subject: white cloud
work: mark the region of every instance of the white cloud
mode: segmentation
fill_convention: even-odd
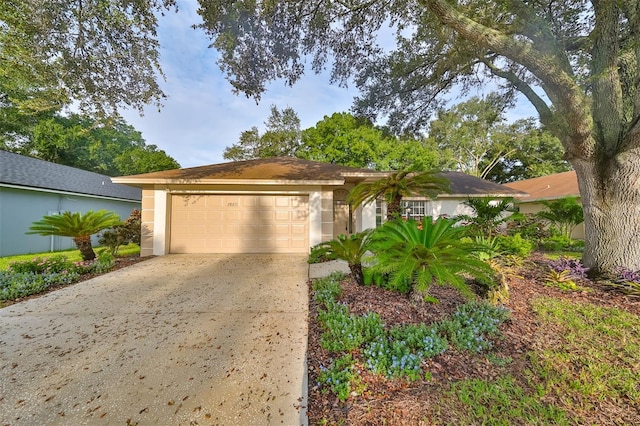
[[[160,111],[152,107],[145,109],[145,115],[141,118],[136,111],[125,111],[121,113],[127,121],[142,133],[147,143],[156,145],[178,161],[182,167],[191,167],[224,161],[222,155],[225,147],[237,142],[241,132],[255,126],[262,129],[272,104],[279,108],[290,107],[296,111],[301,121],[302,128],[312,127],[326,115],[349,110],[357,91],[329,84],[328,72],[317,76],[310,71],[294,87],[286,87],[282,81],[271,83],[259,104],[243,95],[233,95],[231,86],[225,79],[216,62],[218,53],[213,49],[208,48],[210,42],[202,31],[191,27],[201,21],[196,12],[197,3],[193,0],[179,2],[180,8],[179,13],[169,12],[160,18],[159,37],[161,45],[161,63],[167,79],[161,86],[169,97]],[[509,120],[534,115],[531,109],[521,105],[519,109],[508,114]]]
[[[330,85],[328,75],[305,75],[294,87],[287,87],[281,82],[271,83],[259,104],[243,95],[235,95],[216,63],[217,51],[208,48],[209,41],[202,31],[190,27],[201,20],[195,11],[195,2],[180,3],[180,11],[176,13],[170,12],[160,19],[159,37],[161,45],[161,64],[168,80],[161,85],[168,96],[160,112],[149,106],[142,118],[134,111],[124,111],[123,115],[127,121],[140,131],[148,144],[155,144],[177,160],[183,168],[225,161],[222,157],[224,148],[238,141],[241,132],[255,126],[262,127],[269,114],[270,105],[274,104],[280,108],[289,106],[297,112],[303,128],[311,127],[325,115],[349,109],[355,92]]]

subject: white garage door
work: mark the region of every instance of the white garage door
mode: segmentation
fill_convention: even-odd
[[[308,253],[308,196],[272,195],[173,195],[171,201],[170,253]]]

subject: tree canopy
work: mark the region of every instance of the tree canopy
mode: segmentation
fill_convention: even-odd
[[[223,154],[225,159],[238,161],[259,158],[286,156],[295,156],[301,144],[301,139],[300,120],[295,111],[289,107],[280,110],[273,104],[270,109],[270,115],[265,123],[266,131],[261,136],[258,128],[254,126],[249,130],[242,132],[238,143],[226,148]]]
[[[612,273],[618,268],[640,269],[640,245],[628,246],[629,235],[640,236],[640,139],[640,11],[637,0],[602,1],[502,0],[452,2],[445,0],[407,0],[392,2],[351,1],[347,2],[297,1],[248,1],[200,0],[202,25],[221,54],[220,63],[236,90],[258,99],[269,81],[280,78],[291,84],[299,79],[309,58],[313,70],[320,71],[331,62],[332,80],[343,84],[353,77],[362,94],[356,99],[355,112],[366,117],[387,116],[392,129],[418,129],[426,126],[432,112],[446,103],[453,89],[459,89],[465,94],[476,88],[483,89],[492,83],[506,101],[513,100],[516,93],[522,94],[535,108],[543,125],[561,140],[567,159],[576,170],[585,214],[585,263],[594,272]],[[391,25],[396,31],[395,46],[384,50],[375,38],[380,29]]]
[[[501,183],[531,178],[570,170],[570,164],[563,159],[563,150],[560,140],[549,132],[539,127],[534,119],[526,119],[507,124],[505,117],[506,106],[501,98],[490,93],[486,98],[474,97],[448,108],[438,110],[435,117],[429,124],[429,135],[430,145],[438,152],[440,169],[459,171]]]
[[[72,114],[66,117],[56,114],[38,120],[30,127],[20,127],[23,136],[0,139],[0,148],[52,162],[111,176],[127,175],[179,168],[179,164],[156,145],[147,145],[141,134],[119,117],[99,120],[84,115]]]
[[[219,64],[236,91],[259,99],[270,81],[279,79],[293,85],[304,73],[306,62],[317,72],[330,66],[333,82],[345,84],[353,80],[361,93],[355,102],[354,114],[370,118],[386,116],[395,135],[426,127],[432,112],[446,104],[455,89],[466,95],[472,90],[496,87],[504,101],[512,101],[518,92],[536,108],[541,124],[559,138],[577,175],[585,217],[585,264],[594,272],[613,273],[618,267],[640,270],[640,244],[629,245],[640,233],[640,97],[640,9],[637,0],[470,0],[458,3],[447,0],[403,0],[385,3],[365,0],[335,1],[199,0],[200,27],[208,34],[219,53]],[[111,110],[120,105],[142,106],[145,102],[158,103],[162,96],[158,83],[157,13],[172,5],[172,0],[114,1],[15,0],[0,7],[0,78],[7,89],[0,100],[41,112],[48,102],[67,102],[72,98],[89,110]],[[395,47],[382,46],[375,36],[390,26],[395,32]]]
[[[35,0],[4,1],[0,10],[0,83],[3,90],[1,102],[14,104],[22,113],[36,113],[46,110],[58,110],[61,106],[76,102],[83,112],[111,113],[124,106],[136,108],[141,111],[145,104],[155,104],[159,106],[164,95],[157,81],[163,76],[159,63],[159,45],[156,32],[159,14],[172,7],[174,0],[125,1]]]

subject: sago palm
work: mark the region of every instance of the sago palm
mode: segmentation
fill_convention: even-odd
[[[96,256],[91,243],[91,235],[110,227],[121,224],[119,216],[113,211],[102,210],[98,211],[88,211],[83,214],[76,212],[72,213],[67,211],[57,215],[44,216],[41,220],[34,222],[30,227],[30,231],[26,234],[37,234],[45,236],[62,236],[71,237],[76,245],[82,256],[83,260],[93,260]]]
[[[399,285],[403,282],[411,282],[413,297],[425,298],[432,284],[456,287],[463,295],[472,295],[471,291],[465,280],[465,274],[486,281],[492,280],[492,271],[490,266],[475,256],[474,252],[478,250],[475,243],[468,242],[464,238],[464,228],[454,226],[457,220],[440,218],[434,221],[431,217],[424,217],[421,223],[412,220],[406,221],[398,220],[387,222],[373,234],[371,246],[376,258],[375,268],[380,272],[389,274],[392,284]]]
[[[392,220],[401,216],[402,212],[401,201],[403,197],[414,196],[425,196],[430,198],[434,198],[440,194],[450,192],[450,184],[449,180],[432,172],[417,172],[410,169],[408,170],[394,172],[382,179],[372,182],[366,182],[356,185],[350,192],[347,200],[352,206],[356,207],[362,204],[366,204],[374,202],[378,199],[382,199],[386,201],[387,205],[387,220]]]
[[[475,198],[468,198],[463,204],[469,207],[473,210],[473,215],[465,215],[458,218],[468,220],[471,224],[472,229],[482,236],[489,237],[495,235],[497,227],[510,219],[509,213],[515,213],[514,199],[510,197],[497,200],[491,197],[479,197]]]
[[[333,254],[337,258],[347,262],[353,278],[358,285],[364,285],[364,280],[362,264],[362,258],[368,250],[368,243],[372,230],[366,230],[349,236],[343,235],[339,235],[336,239],[326,242],[321,245],[322,249],[329,253]]]

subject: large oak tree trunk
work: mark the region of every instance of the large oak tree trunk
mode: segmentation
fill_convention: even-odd
[[[615,274],[618,268],[622,267],[633,270],[640,270],[640,169],[639,152],[635,150],[617,154],[614,158],[597,163],[583,160],[573,160],[572,162],[577,174],[581,197],[584,210],[585,228],[585,248],[583,262],[595,274]]]

